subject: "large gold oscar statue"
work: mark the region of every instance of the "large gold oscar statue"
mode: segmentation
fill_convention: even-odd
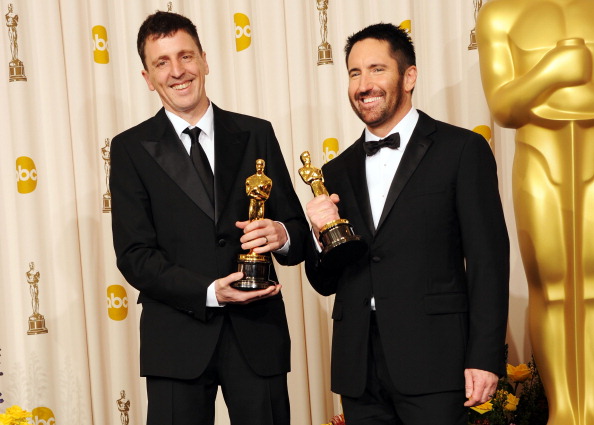
[[[529,325],[532,347],[549,402],[549,425],[594,425],[594,89],[592,59],[594,50],[594,5],[592,0],[491,0],[484,5],[479,13],[476,31],[483,88],[495,121],[503,127],[516,128],[516,149],[513,170],[513,195],[519,243],[529,287]]]

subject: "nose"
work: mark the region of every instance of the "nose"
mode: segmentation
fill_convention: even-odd
[[[372,86],[372,80],[368,74],[366,73],[361,73],[358,80],[358,91],[361,93],[367,92],[367,91],[371,90]]]
[[[185,73],[185,69],[182,62],[178,60],[173,60],[171,66],[171,73],[172,77],[176,78],[180,78]]]

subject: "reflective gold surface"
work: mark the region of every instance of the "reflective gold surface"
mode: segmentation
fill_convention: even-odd
[[[502,126],[516,129],[516,149],[513,170],[513,195],[519,242],[529,287],[529,323],[532,346],[550,405],[549,425],[594,424],[594,89],[592,59],[594,48],[594,4],[593,0],[492,0],[484,4],[479,14],[476,30],[483,86],[490,109],[496,122]]]

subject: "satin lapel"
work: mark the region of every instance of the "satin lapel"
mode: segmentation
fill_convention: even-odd
[[[146,150],[161,167],[166,173],[190,198],[194,203],[212,219],[214,220],[214,209],[206,193],[206,191],[193,165],[190,158],[163,109],[161,109],[154,119],[155,125],[155,139],[147,140],[142,140],[141,143]]]
[[[215,143],[215,214],[216,218],[214,222],[218,222],[231,194],[233,191],[233,185],[236,181],[238,177],[238,172],[240,168],[249,137],[249,132],[240,130],[233,121],[227,118],[226,112],[217,107],[213,103],[214,113]],[[248,207],[248,199],[246,195],[246,214]],[[247,178],[250,174],[239,177]],[[253,170],[255,173],[255,162]],[[236,220],[240,220],[239,216]]]
[[[431,139],[426,137],[435,130],[435,125],[432,119],[425,114],[419,111],[420,116],[418,122],[408,143],[389,190],[381,217],[380,218],[376,232],[379,230],[406,184],[416,169],[432,143]]]
[[[366,176],[365,160],[366,156],[363,148],[364,138],[364,134],[356,141],[350,153],[350,155],[346,160],[346,169],[363,219],[366,224],[371,235],[375,232],[368,191]]]

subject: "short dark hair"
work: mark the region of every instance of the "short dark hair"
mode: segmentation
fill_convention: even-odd
[[[178,31],[184,31],[191,36],[197,45],[201,54],[202,48],[198,35],[196,27],[191,20],[177,13],[157,11],[157,12],[147,17],[139,29],[137,40],[137,49],[143,65],[146,70],[145,52],[144,52],[146,41],[149,37],[154,38],[160,38],[174,35]]]
[[[345,47],[345,60],[348,68],[348,59],[351,51],[354,44],[365,39],[371,38],[388,42],[392,57],[397,61],[399,73],[403,75],[406,70],[411,66],[416,65],[416,59],[414,46],[407,32],[402,28],[389,23],[377,23],[379,24],[370,25],[348,37]]]

